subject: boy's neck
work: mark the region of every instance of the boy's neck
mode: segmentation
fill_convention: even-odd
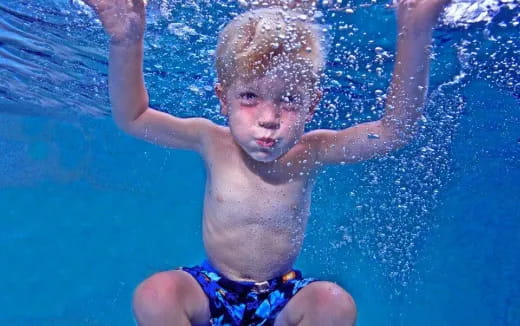
[[[267,162],[258,161],[254,159],[248,154],[237,144],[236,145],[238,148],[241,158],[247,168],[256,175],[257,175],[261,178],[266,182],[274,184],[280,182],[281,178],[281,169],[280,158]]]

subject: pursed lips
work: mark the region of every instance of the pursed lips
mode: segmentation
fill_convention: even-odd
[[[273,147],[275,145],[276,141],[274,138],[266,137],[261,137],[263,138],[258,138],[256,139],[256,143],[262,147],[269,148]]]

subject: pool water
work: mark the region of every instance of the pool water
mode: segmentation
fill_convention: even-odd
[[[4,0],[0,5],[0,233],[0,323],[25,326],[132,325],[131,298],[137,283],[159,271],[200,263],[203,258],[201,222],[205,173],[202,161],[194,153],[157,147],[129,137],[116,128],[111,118],[106,86],[106,40],[99,23],[79,0],[27,1]],[[325,170],[317,182],[305,246],[296,265],[306,275],[337,282],[355,297],[359,312],[358,325],[495,325],[520,326],[520,41],[519,32],[520,8],[515,1],[484,1],[480,12],[470,1],[457,1],[435,34],[430,91],[423,131],[413,143],[397,153],[360,164],[333,167]],[[232,1],[150,1],[145,57],[145,75],[153,107],[182,116],[203,116],[223,125],[212,89],[215,78],[212,65],[217,30],[241,9]],[[329,62],[324,83],[325,98],[309,128],[340,128],[377,118],[382,112],[381,91],[388,86],[395,48],[394,17],[386,1],[343,1],[354,13],[323,7],[319,21],[328,31]]]

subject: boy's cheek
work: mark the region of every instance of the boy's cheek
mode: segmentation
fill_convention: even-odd
[[[240,118],[243,122],[249,122],[253,121],[255,116],[255,112],[254,108],[250,107],[243,106],[238,109],[238,114]]]
[[[249,126],[254,123],[255,115],[254,111],[250,108],[238,108],[231,113],[230,114],[230,120],[234,121],[235,127],[239,128]]]
[[[285,124],[288,134],[289,133],[295,136],[293,137],[300,137],[303,133],[305,126],[305,119],[300,116],[295,116],[290,119],[285,120],[285,121],[286,122],[281,124]]]

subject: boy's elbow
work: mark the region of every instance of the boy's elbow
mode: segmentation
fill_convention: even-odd
[[[377,155],[386,155],[402,148],[413,141],[418,134],[420,125],[417,119],[412,119],[398,118],[386,115],[379,120],[372,122],[373,126],[371,129],[372,133],[377,135],[373,138],[377,138],[378,150]]]
[[[419,129],[417,125],[415,124],[411,126],[397,123],[395,124],[391,124],[386,127],[387,133],[386,131],[387,137],[387,143],[390,144],[391,151],[395,151],[400,149],[412,142],[418,135]]]
[[[120,130],[129,135],[138,138],[142,138],[146,133],[143,132],[143,129],[140,122],[136,119],[135,120],[131,119],[115,119],[114,117],[114,121],[119,130]]]
[[[124,114],[118,113],[113,111],[112,117],[114,121],[114,122],[119,129],[132,135],[136,128],[137,121],[142,114],[142,113],[136,117],[133,117],[128,114]],[[144,109],[143,114],[145,110]]]
[[[117,118],[114,116],[113,115],[113,120],[115,124],[118,128],[119,129],[127,133],[131,133],[131,131],[133,128],[134,120],[128,119]]]

